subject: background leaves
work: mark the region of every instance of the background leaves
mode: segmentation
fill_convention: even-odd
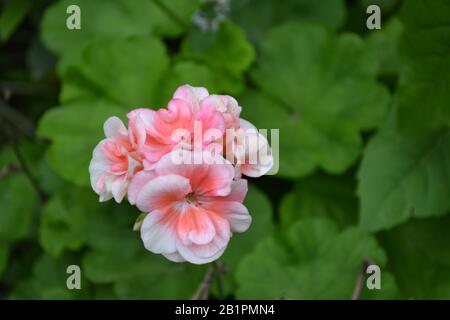
[[[138,234],[131,229],[140,212],[127,204],[101,203],[90,187],[88,168],[94,146],[103,138],[102,123],[111,115],[124,119],[128,110],[138,107],[163,108],[176,88],[184,83],[207,87],[210,92],[234,95],[243,108],[242,116],[262,129],[280,128],[279,171],[275,176],[251,179],[245,204],[254,218],[250,230],[233,236],[221,261],[227,268],[219,284],[215,278],[209,290],[210,298],[277,299],[350,299],[363,263],[368,257],[381,267],[381,290],[362,289],[361,299],[432,299],[450,297],[450,242],[448,238],[450,202],[449,107],[449,5],[445,0],[311,1],[240,0],[227,2],[192,0],[52,0],[20,1],[0,0],[0,281],[0,298],[21,299],[191,299],[210,266],[175,264],[144,250]],[[82,271],[82,291],[66,290],[67,265],[78,264]],[[381,6],[382,30],[366,29],[366,7],[372,3]],[[66,29],[67,5],[76,3],[81,9],[81,30]],[[203,24],[198,23],[198,16],[207,17]]]

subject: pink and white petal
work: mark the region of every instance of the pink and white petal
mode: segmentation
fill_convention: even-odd
[[[165,254],[162,255],[167,258],[169,260],[173,262],[179,263],[187,261],[177,252],[173,252],[175,253]]]
[[[108,200],[112,198],[112,194],[106,192],[105,176],[108,175],[109,165],[109,161],[105,156],[103,152],[103,144],[106,139],[100,142],[93,150],[93,157],[90,162],[89,169],[91,186],[96,193],[100,195],[103,194],[102,198]]]
[[[233,201],[242,203],[244,200],[248,191],[248,183],[246,179],[238,179],[240,180],[232,181],[231,186],[231,192],[226,196],[219,199],[221,201]]]
[[[216,235],[216,231],[207,211],[196,207],[192,205],[188,205],[186,209],[179,217],[177,224],[177,235],[183,244],[188,245],[194,244],[203,245],[209,243]]]
[[[160,176],[153,179],[148,182],[142,187],[135,200],[136,205],[142,212],[150,212],[165,207],[174,205],[174,203],[184,199],[186,195],[190,193],[192,190],[188,179],[184,177],[171,174],[173,175]]]
[[[225,131],[226,124],[224,117],[221,112],[217,111],[216,106],[208,104],[204,105],[202,104],[199,110],[195,115],[194,120],[201,122],[202,126],[202,131],[205,132],[210,129],[215,129],[222,134],[214,138],[218,139],[222,136]]]
[[[251,226],[252,218],[249,213],[248,210],[242,203],[233,201],[216,201],[214,202],[204,203],[202,207],[209,211],[215,212],[216,213],[228,221],[230,225],[233,232],[244,232]]]
[[[144,125],[146,129],[150,128],[153,118],[155,111],[150,109],[144,108],[137,108],[127,113],[127,118],[128,116],[129,121],[133,121],[135,119],[140,118]]]
[[[259,177],[267,173],[273,166],[273,157],[271,149],[267,140],[265,136],[259,133],[257,137],[257,142],[258,146],[257,150],[246,150],[250,153],[246,155],[246,161],[248,162],[252,159],[256,159],[256,163],[247,163],[241,165],[241,172],[245,175],[251,177]]]
[[[216,235],[212,241],[207,244],[201,245],[193,244],[188,246],[184,245],[181,241],[176,241],[177,249],[181,256],[188,261],[195,264],[203,264],[211,262],[217,259],[222,255],[226,248],[228,244],[229,240],[231,236],[230,227],[228,221],[215,214],[210,212],[210,216],[216,230]]]
[[[123,136],[128,134],[128,132],[125,126],[121,120],[118,117],[114,116],[107,119],[104,124],[104,132],[106,137],[109,138],[114,139],[120,136]]]
[[[155,173],[151,171],[141,171],[135,175],[132,179],[129,185],[128,190],[128,199],[130,203],[130,204],[134,205],[136,202],[137,197],[139,193],[148,182],[156,177]]]
[[[207,89],[203,87],[193,87],[187,84],[186,85],[180,86],[175,92],[173,96],[174,99],[181,99],[187,102],[188,102],[192,109],[193,113],[197,112],[200,106],[200,101],[208,96],[209,94]]]
[[[202,164],[196,164],[176,163],[175,159],[179,159],[180,150],[175,150],[162,157],[155,169],[158,175],[176,174],[188,178],[195,193],[202,196],[225,196],[229,194],[231,190],[231,183],[235,174],[233,166],[229,162],[219,155],[213,155],[207,151],[202,152],[198,151],[193,152],[186,150],[182,151],[183,154],[182,159],[194,159],[197,157],[201,160]]]
[[[139,148],[143,146],[145,144],[146,140],[147,133],[145,125],[143,121],[140,117],[138,117],[129,121],[129,128],[128,133],[131,144],[134,148]]]
[[[163,209],[150,212],[144,219],[140,231],[142,240],[146,249],[157,254],[163,253],[164,254],[171,254],[176,252],[176,234],[174,226],[176,222],[171,220],[170,214],[168,208],[163,208]]]
[[[204,197],[226,196],[230,194],[231,190],[231,186],[235,173],[234,167],[226,160],[222,156],[218,155],[213,155],[213,164],[204,164],[210,167],[207,176],[202,180],[197,183],[192,183],[193,189],[200,195]]]
[[[127,192],[128,183],[127,176],[126,174],[120,176],[116,176],[112,183],[111,184],[111,192],[116,202],[119,203],[122,201]]]
[[[241,128],[246,129],[252,129],[257,130],[257,128],[250,122],[242,118],[239,119],[240,126]]]

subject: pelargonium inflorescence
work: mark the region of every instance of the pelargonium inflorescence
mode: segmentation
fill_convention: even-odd
[[[247,192],[247,182],[242,176],[258,177],[267,173],[273,165],[273,158],[267,139],[249,122],[240,118],[241,107],[233,97],[225,95],[210,95],[206,88],[185,85],[178,88],[166,107],[158,110],[139,108],[128,113],[128,130],[119,118],[111,117],[104,124],[105,138],[95,147],[89,169],[92,188],[100,197],[100,202],[113,198],[120,203],[126,195],[130,203],[146,213],[140,228],[141,235],[145,248],[154,253],[161,254],[170,260],[177,262],[186,261],[197,264],[209,263],[220,257],[226,248],[233,232],[244,232],[249,228],[252,218],[243,203]]]

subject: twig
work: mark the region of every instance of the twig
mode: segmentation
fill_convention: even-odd
[[[209,294],[209,290],[213,279],[214,274],[214,270],[215,271],[213,266],[209,266],[203,279],[194,295],[193,294],[192,300],[205,300],[208,298]]]
[[[214,260],[213,265],[215,272],[215,277],[217,281],[218,290],[218,294],[219,298],[223,298],[223,292],[224,294],[222,279],[221,274],[222,272],[226,272],[224,264],[221,263],[217,261],[215,261]]]
[[[359,300],[361,295],[364,282],[366,278],[366,271],[369,266],[375,264],[373,260],[369,257],[364,257],[363,262],[362,268],[359,274],[358,275],[352,295],[351,299],[354,300]]]
[[[160,0],[153,0],[154,3],[163,11],[175,22],[181,26],[183,28],[187,28],[187,26],[185,22],[176,14],[167,6]]]
[[[226,265],[220,262],[216,261],[211,264],[207,270],[203,279],[194,295],[193,294],[192,300],[204,300],[208,299],[211,286],[214,279],[217,281],[218,287],[218,291],[219,298],[223,298],[223,286],[221,276],[221,274],[228,272]]]

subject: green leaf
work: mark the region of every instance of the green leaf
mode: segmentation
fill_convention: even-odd
[[[57,259],[54,259],[47,255],[42,255],[33,266],[32,273],[29,278],[25,279],[21,282],[17,283],[9,298],[12,299],[40,299],[49,300],[60,299],[64,300],[75,299],[87,299],[90,295],[90,286],[81,269],[81,290],[69,290],[66,284],[67,278],[71,275],[66,273],[67,267],[71,265],[79,265],[79,258],[75,255],[65,255]]]
[[[244,203],[252,217],[252,222],[250,228],[243,234],[235,233],[231,239],[226,251],[220,259],[226,266],[227,272],[221,275],[223,289],[226,295],[231,294],[236,290],[236,281],[235,277],[238,266],[241,260],[253,250],[256,245],[268,235],[272,233],[274,228],[272,206],[267,196],[254,185],[250,184],[248,189],[248,193],[245,199]],[[216,297],[223,298],[219,296],[220,293],[215,282],[212,287],[212,291]]]
[[[140,270],[133,272],[127,277],[117,281],[114,286],[117,296],[121,299],[189,299],[193,296],[201,282],[206,271],[206,266],[193,265],[186,263],[173,263],[161,256],[155,255],[149,252],[145,252],[142,257],[142,261],[138,265]]]
[[[390,228],[405,221],[411,217],[419,217],[423,218],[445,214],[450,208],[450,199],[448,195],[450,188],[450,130],[440,130],[411,139],[400,136],[395,132],[395,117],[390,117],[387,122],[371,140],[364,152],[364,156],[358,172],[358,195],[360,199],[360,224],[365,230],[378,231]]]
[[[32,185],[27,177],[21,172],[7,174],[9,175],[0,178],[0,201],[1,205],[0,224],[0,239],[13,240],[18,240],[24,238],[29,234],[33,212],[37,201],[37,195]]]
[[[193,60],[204,64],[212,69],[217,80],[223,90],[234,94],[239,93],[243,90],[243,73],[249,68],[255,57],[255,53],[253,47],[247,40],[244,32],[237,26],[229,22],[222,22],[217,32],[208,32],[202,31],[196,28],[192,28],[182,45],[180,56],[181,59]]]
[[[89,221],[89,217],[99,214],[102,208],[94,192],[69,185],[64,187],[47,202],[43,209],[40,230],[40,243],[44,250],[52,256],[59,257],[63,251],[67,249],[72,250],[80,249],[86,240],[86,225]]]
[[[110,222],[110,227],[98,228],[100,224],[95,224],[92,230],[91,245],[92,249],[86,253],[83,259],[83,268],[89,280],[95,283],[105,284],[112,283],[116,294],[121,299],[189,299],[200,284],[206,270],[206,266],[196,266],[185,263],[181,264],[174,263],[159,255],[146,251],[138,234],[132,231],[129,226],[120,227],[116,224]],[[106,228],[114,228],[115,232],[106,233]],[[104,220],[103,225],[107,224],[109,220]]]
[[[293,191],[286,195],[283,199],[280,208],[280,217],[282,227],[286,230],[298,220],[316,217],[326,218],[330,219],[341,227],[348,226],[357,223],[357,200],[354,188],[355,183],[353,178],[349,176],[340,177],[336,177],[324,175],[316,175],[297,182]]]
[[[367,234],[357,227],[352,227],[339,232],[336,225],[327,219],[316,218],[301,220],[295,223],[283,239],[272,236],[261,242],[251,254],[244,258],[238,269],[237,277],[239,285],[236,298],[243,299],[275,299],[279,298],[294,299],[347,299],[351,297],[357,276],[361,271],[363,259],[370,256],[380,268],[386,265],[386,256],[373,237]],[[392,297],[395,293],[395,286],[392,282],[392,276],[382,278],[381,289],[371,293],[371,298],[380,295]],[[389,274],[383,270],[383,275]],[[382,281],[387,279],[387,284]]]
[[[209,67],[203,64],[190,61],[181,61],[174,64],[163,79],[161,84],[158,105],[165,105],[172,98],[173,94],[178,87],[187,84],[194,86],[199,86],[206,87],[210,93],[217,93],[225,90],[225,88],[220,80],[224,80],[219,76]]]
[[[119,256],[127,259],[138,251],[141,246],[138,240],[139,236],[132,230],[134,215],[138,212],[136,208],[125,203],[117,204],[113,202],[100,203],[96,194],[89,188],[80,188],[70,184],[65,184],[60,189],[44,207],[40,230],[40,242],[43,248],[52,256],[59,257],[64,250],[77,250],[86,245],[93,249],[108,253],[115,252]]]
[[[26,16],[30,10],[32,6],[31,2],[28,0],[10,0],[6,2],[0,15],[0,41],[4,42],[11,36]]]
[[[251,121],[259,128],[280,128],[280,162],[279,175],[286,177],[299,177],[307,175],[319,167],[331,173],[341,173],[352,165],[358,157],[362,144],[360,132],[375,127],[381,119],[385,111],[389,98],[387,90],[375,82],[377,67],[376,59],[359,37],[353,34],[344,34],[338,37],[326,29],[321,27],[296,23],[288,23],[271,31],[261,45],[261,53],[258,65],[251,75],[253,79],[265,93],[248,92],[239,100],[243,108],[243,117]]]
[[[182,57],[200,60],[207,64],[219,69],[226,71],[233,75],[239,75],[248,68],[254,59],[254,50],[251,44],[246,40],[244,32],[237,26],[229,22],[225,22],[220,25],[219,31],[213,34],[212,40],[205,46],[200,47],[199,42],[204,45],[205,40],[201,42],[194,37],[205,37],[210,36],[210,33],[202,31],[198,29],[192,29],[191,33],[183,44],[182,51]]]
[[[41,119],[38,128],[38,134],[43,137],[49,138],[52,142],[47,152],[47,156],[50,166],[62,177],[80,186],[89,186],[90,184],[88,169],[94,147],[104,136],[102,129],[102,125],[107,118],[111,116],[122,116],[126,111],[122,108],[112,104],[102,101],[92,101],[88,102],[81,102],[60,107],[53,108],[48,110]]]
[[[82,52],[87,45],[100,39],[115,41],[133,36],[147,36],[153,33],[166,36],[177,36],[188,27],[191,16],[198,5],[198,1],[186,0],[171,1],[165,0],[160,1],[180,18],[184,25],[183,26],[172,19],[152,0],[117,0],[113,1],[105,0],[92,1],[88,0],[64,0],[54,4],[46,11],[41,25],[43,42],[52,50],[61,55],[60,67],[63,71],[70,65],[78,63]],[[70,16],[65,11],[69,5],[78,5],[81,10],[81,30],[69,30],[66,26],[66,19]],[[141,51],[141,55],[146,53]],[[151,58],[151,53],[147,53]]]
[[[437,128],[444,125],[450,125],[450,109],[448,105],[450,98],[449,84],[450,80],[450,39],[448,35],[450,31],[450,3],[445,0],[428,1],[420,0],[405,1],[401,15],[404,25],[404,29],[401,47],[402,60],[405,65],[400,79],[399,94],[398,124],[401,131],[407,134],[415,134]]]
[[[368,50],[374,51],[378,58],[379,68],[379,73],[382,75],[386,75],[393,76],[397,75],[400,71],[401,66],[399,54],[399,42],[403,29],[402,23],[397,19],[392,19],[384,25],[381,30],[371,30],[367,38]]]
[[[406,223],[380,234],[380,241],[385,249],[389,260],[388,266],[395,276],[400,290],[404,299],[450,299],[450,275],[448,271],[450,267],[450,258],[448,254],[450,247],[450,235],[448,231],[450,227],[450,216],[446,215],[445,217],[425,219],[412,219]]]
[[[118,104],[122,104],[130,108],[144,106],[150,106],[154,103],[156,90],[168,67],[169,62],[164,45],[160,41],[155,38],[133,38],[124,40],[104,40],[93,43],[87,47],[83,54],[80,66],[80,70],[87,80],[86,87],[95,89],[103,96],[110,99]]]
[[[282,6],[277,0],[231,0],[231,19],[244,28],[251,40],[257,42],[264,38],[267,31],[271,26],[275,26],[283,22],[294,20],[318,22],[335,29],[339,28],[345,20],[346,12],[344,0],[323,0],[319,1],[297,0],[292,0],[284,1]]]

